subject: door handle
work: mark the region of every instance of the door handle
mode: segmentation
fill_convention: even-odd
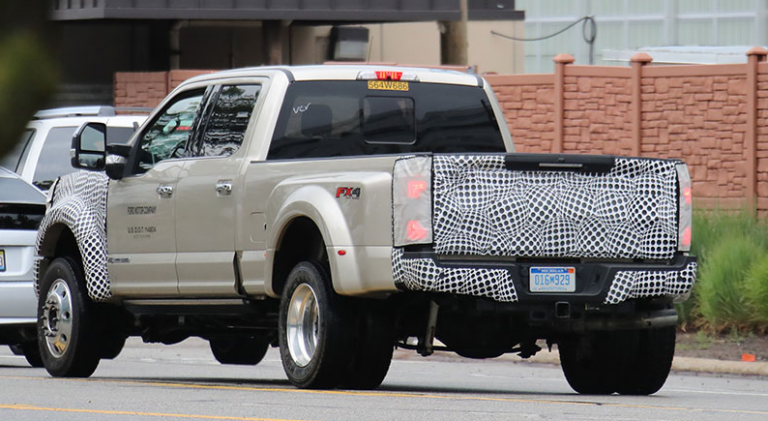
[[[228,180],[224,181],[219,181],[215,186],[215,191],[221,195],[230,195],[232,191],[232,182]]]
[[[169,198],[172,196],[173,192],[173,186],[171,185],[161,185],[157,187],[156,192],[163,198]]]

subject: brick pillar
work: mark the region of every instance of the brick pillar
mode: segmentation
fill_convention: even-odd
[[[754,212],[757,202],[756,198],[757,186],[757,90],[757,83],[758,63],[765,60],[768,54],[767,50],[761,47],[753,47],[746,54],[748,58],[746,85],[747,107],[747,125],[745,143],[746,164],[745,199],[749,209]]]
[[[632,86],[632,111],[631,115],[632,139],[632,156],[640,156],[642,141],[642,73],[643,67],[652,61],[652,57],[645,53],[637,53],[630,58],[632,74],[631,82]]]
[[[566,70],[565,66],[575,61],[574,57],[568,54],[557,54],[553,60],[555,62],[554,101],[554,139],[552,149],[552,153],[563,153],[564,124],[564,81]]]

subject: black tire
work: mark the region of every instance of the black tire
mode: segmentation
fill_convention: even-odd
[[[376,389],[384,380],[388,372],[393,355],[395,340],[395,334],[392,318],[385,311],[372,307],[359,309],[358,343],[345,379],[342,384],[345,388],[363,390]]]
[[[44,366],[43,363],[40,351],[38,346],[37,341],[31,341],[20,344],[20,348],[24,356],[27,361],[32,367],[39,368]]]
[[[118,357],[124,347],[127,337],[123,335],[113,335],[109,336],[103,337],[99,344],[100,350],[101,350],[100,357],[102,359],[113,359]]]
[[[287,282],[282,293],[279,321],[279,341],[281,358],[286,375],[292,384],[300,388],[334,388],[344,380],[352,356],[353,344],[352,332],[347,303],[333,291],[330,279],[321,265],[313,262],[301,262],[295,266],[288,276]],[[298,302],[306,304],[290,309],[291,313],[305,309],[305,313],[297,313],[292,322],[288,323],[289,310],[292,300],[306,297]],[[302,321],[306,322],[306,329],[300,330],[295,328]],[[314,331],[313,339],[300,332]],[[303,344],[308,345],[303,348],[297,344],[302,340],[297,338],[306,338]],[[311,348],[311,352],[301,352]]]
[[[562,369],[569,384],[578,394],[605,395],[614,393],[616,388],[617,370],[615,366],[615,358],[613,341],[614,337],[613,332],[601,332],[597,333],[565,337],[558,344]]]
[[[88,377],[95,371],[99,363],[101,351],[95,329],[95,312],[94,305],[87,296],[83,272],[79,263],[70,257],[59,257],[52,262],[42,278],[38,306],[38,343],[43,363],[47,371],[54,377]],[[57,308],[50,303],[56,302],[56,297],[62,297],[70,303],[67,307],[61,305]],[[54,335],[49,338],[48,334]]]
[[[657,392],[665,383],[670,371],[674,355],[676,335],[676,328],[672,326],[662,328],[643,330],[634,332],[634,337],[627,341],[634,351],[633,357],[624,369],[623,374],[618,383],[617,392],[626,395],[649,395]]]
[[[270,344],[268,338],[257,336],[252,337],[231,337],[210,339],[210,347],[213,354],[217,361],[222,364],[245,365],[256,365],[263,359],[266,354]]]

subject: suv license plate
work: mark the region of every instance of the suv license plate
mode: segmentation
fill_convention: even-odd
[[[531,267],[529,272],[530,290],[532,292],[575,292],[576,286],[576,273],[574,267]]]
[[[5,254],[4,250],[0,250],[0,271],[5,271],[6,269]]]

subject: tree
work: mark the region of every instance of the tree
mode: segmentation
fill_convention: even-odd
[[[47,14],[51,3],[46,1],[0,1],[0,159],[15,146],[26,124],[36,111],[42,107],[54,92],[57,79],[56,64],[48,44],[47,32],[49,25]]]

